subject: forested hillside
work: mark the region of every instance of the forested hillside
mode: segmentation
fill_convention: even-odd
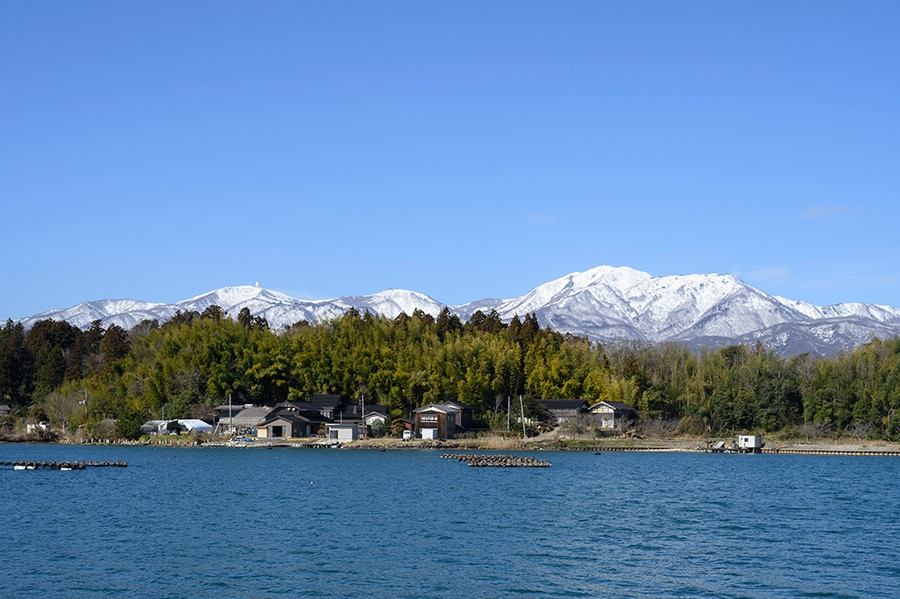
[[[6,424],[28,417],[46,419],[67,428],[111,418],[134,423],[151,417],[198,417],[208,415],[211,407],[228,401],[269,405],[285,400],[303,400],[315,393],[335,393],[389,406],[393,417],[409,416],[413,409],[428,402],[453,399],[472,406],[480,428],[506,421],[507,397],[584,399],[590,404],[603,400],[623,402],[639,408],[643,426],[655,423],[689,434],[778,431],[784,429],[900,439],[900,340],[877,341],[828,359],[803,354],[786,360],[760,346],[731,346],[695,354],[676,344],[650,345],[634,343],[600,344],[540,328],[533,314],[504,324],[496,313],[476,312],[465,324],[445,309],[436,319],[420,312],[391,319],[353,311],[324,324],[299,323],[276,334],[265,320],[243,310],[235,322],[216,305],[201,312],[179,312],[170,322],[145,321],[128,332],[114,325],[104,330],[99,322],[83,331],[62,321],[41,320],[27,331],[10,320],[0,332],[0,402],[12,408]]]

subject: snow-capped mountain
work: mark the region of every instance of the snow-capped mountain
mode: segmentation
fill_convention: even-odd
[[[303,320],[316,322],[334,318],[353,308],[392,318],[418,310],[436,317],[445,307],[466,322],[478,309],[485,313],[495,309],[504,321],[534,312],[542,326],[600,341],[628,339],[650,342],[676,341],[694,347],[761,341],[765,346],[788,356],[806,351],[827,355],[857,346],[876,336],[885,338],[900,334],[900,309],[872,304],[848,303],[825,307],[769,295],[728,274],[655,276],[626,267],[601,266],[584,272],[577,272],[543,284],[519,297],[510,299],[485,299],[458,306],[448,306],[414,291],[392,289],[366,296],[343,297],[330,300],[304,300],[255,286],[225,287],[172,305],[126,300],[105,300],[82,303],[68,309],[46,312],[21,320],[26,327],[43,318],[62,319],[84,329],[96,320],[128,329],[145,319],[168,320],[178,311],[201,311],[216,304],[234,319],[244,307],[253,315],[265,318],[274,331]]]

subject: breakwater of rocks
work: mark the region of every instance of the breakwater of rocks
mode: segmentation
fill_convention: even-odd
[[[10,466],[17,470],[35,470],[39,469],[62,470],[83,470],[92,467],[126,467],[127,463],[123,461],[108,462],[82,461],[0,461],[0,466]]]
[[[454,459],[459,462],[467,463],[469,467],[548,467],[552,464],[545,460],[532,457],[524,457],[506,454],[471,454],[445,453],[441,457],[447,459]]]

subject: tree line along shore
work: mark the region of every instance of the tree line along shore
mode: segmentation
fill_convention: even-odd
[[[495,313],[476,312],[466,323],[445,310],[436,318],[420,312],[391,319],[353,310],[326,323],[301,322],[274,332],[263,319],[242,311],[234,320],[214,305],[201,312],[179,313],[169,322],[143,321],[127,331],[113,324],[104,328],[99,321],[84,331],[63,321],[41,320],[28,330],[10,320],[0,331],[0,416],[0,435],[22,435],[27,424],[44,420],[66,437],[78,431],[87,439],[136,439],[142,422],[151,418],[211,418],[213,407],[229,398],[239,404],[274,405],[284,400],[300,401],[316,393],[333,393],[387,406],[393,419],[408,418],[417,407],[450,399],[471,406],[478,430],[503,430],[511,415],[506,412],[510,397],[522,399],[512,404],[530,421],[543,418],[538,399],[568,398],[626,403],[638,409],[633,431],[646,438],[727,436],[739,431],[826,442],[839,438],[856,439],[858,444],[900,440],[900,339],[875,340],[857,349],[826,358],[809,354],[783,357],[757,343],[692,351],[675,343],[656,345],[633,342],[598,343],[540,327],[532,314],[503,323]]]

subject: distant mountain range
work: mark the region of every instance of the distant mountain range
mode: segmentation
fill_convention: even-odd
[[[584,272],[574,273],[544,284],[514,299],[485,299],[451,307],[415,291],[391,289],[373,295],[344,297],[328,300],[304,300],[255,286],[227,287],[172,304],[153,303],[130,300],[104,300],[84,302],[67,309],[49,311],[20,320],[26,328],[41,319],[63,320],[85,329],[95,320],[129,329],[146,319],[168,320],[178,311],[199,311],[216,304],[234,319],[245,306],[253,316],[264,317],[274,331],[303,320],[314,322],[337,317],[352,308],[394,318],[402,312],[410,315],[417,309],[436,317],[445,306],[466,322],[478,309],[486,314],[495,309],[504,321],[533,312],[542,326],[600,341],[637,340],[653,343],[675,341],[692,348],[759,342],[785,356],[807,352],[828,356],[861,345],[874,337],[887,338],[900,334],[900,308],[860,303],[847,303],[824,307],[767,294],[730,275],[678,275],[657,277],[626,267],[600,266]]]

